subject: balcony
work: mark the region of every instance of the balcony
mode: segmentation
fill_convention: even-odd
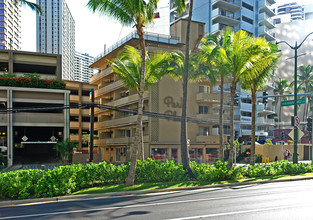
[[[264,115],[270,114],[274,114],[275,112],[275,106],[266,106],[263,104],[259,104],[258,106],[257,104],[257,109],[256,109],[258,114],[266,114]]]
[[[138,94],[134,94],[132,95],[118,99],[117,100],[106,103],[103,104],[106,105],[118,107],[125,106],[135,103],[137,103],[139,99]],[[97,114],[103,112],[108,110],[106,109],[96,109],[95,112]],[[144,100],[148,98],[149,98],[149,93],[147,90],[144,94]]]
[[[219,93],[214,93],[210,94],[206,93],[198,93],[196,96],[196,101],[199,102],[212,102],[219,103],[220,101],[220,97],[221,97]],[[227,95],[224,94],[224,103],[228,102],[227,101]]]
[[[236,26],[240,24],[240,21],[236,20],[234,16],[234,13],[224,10],[217,8],[212,11],[212,19],[213,23],[221,23],[227,26],[231,26],[232,27]],[[212,31],[213,33],[213,30]]]
[[[259,125],[269,125],[274,126],[275,122],[274,119],[267,119],[263,117],[258,117],[256,121],[256,124]]]
[[[95,96],[96,98],[100,96],[108,93],[113,91],[124,87],[123,83],[120,81],[115,81],[117,82],[110,83],[110,84],[99,89],[95,90]]]
[[[271,16],[275,16],[275,12],[271,9],[271,3],[269,3],[273,1],[264,0],[260,0],[259,3],[259,9],[260,9],[259,13],[263,13],[264,11],[267,15]]]
[[[70,129],[76,129],[80,128],[79,122],[74,121],[70,121]],[[90,126],[90,123],[88,122],[82,122],[82,124],[81,128],[84,130],[89,130]]]
[[[251,112],[252,110],[252,104],[246,103],[241,103],[240,106],[241,110],[244,111]]]
[[[100,122],[95,123],[95,128],[96,130],[101,129],[111,128],[116,127],[132,125],[136,124],[137,119],[137,115],[133,115],[135,116],[131,116],[117,119]],[[142,116],[143,122],[147,122],[148,121],[148,117],[146,116]]]
[[[128,145],[134,143],[135,138],[133,137],[121,137],[117,138],[113,138],[97,139],[94,140],[94,145],[96,146],[100,146],[117,145]],[[144,136],[143,139],[144,142],[149,142],[149,136]]]
[[[78,116],[79,114],[79,109],[75,109],[74,108],[70,109],[70,115],[73,116]],[[83,116],[87,116],[87,118],[90,114],[89,109],[81,109],[81,115]]]
[[[275,26],[273,22],[273,19],[270,17],[265,13],[262,13],[258,15],[259,25],[261,25],[262,27],[262,25],[267,27],[271,29],[271,28],[275,28]]]
[[[197,114],[196,117],[200,119],[206,119],[219,120],[219,114]],[[225,114],[223,114],[223,120],[227,120],[225,119],[229,120],[229,117]]]
[[[196,136],[196,142],[199,143],[215,144],[219,144],[219,136],[217,135],[207,136],[203,136],[200,135]],[[227,141],[227,137],[225,136],[224,135],[223,139],[226,144]]]
[[[77,95],[70,95],[70,103],[78,103],[79,101],[79,96]],[[82,103],[90,103],[90,99],[89,96],[82,96],[81,99]]]
[[[103,70],[102,70],[97,74],[91,77],[90,80],[90,84],[94,84],[101,79],[111,74],[112,72],[112,68],[111,66],[107,68]]]
[[[269,28],[265,26],[261,26],[259,27],[258,28],[258,32],[259,36],[263,36],[265,37],[267,41],[274,41],[276,39],[274,31],[273,32],[271,28],[270,30]]]
[[[70,139],[71,141],[75,141],[78,142],[79,140],[79,135],[77,134],[70,134]]]
[[[240,6],[236,5],[234,0],[213,0],[212,5],[213,9],[218,8],[224,9],[228,11],[234,12],[234,13],[240,10]]]

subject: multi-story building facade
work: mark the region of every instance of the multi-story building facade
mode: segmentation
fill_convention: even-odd
[[[263,36],[269,41],[275,40],[273,29],[275,27],[272,18],[275,14],[270,6],[276,2],[275,0],[200,0],[194,1],[193,12],[193,20],[205,23],[205,33],[217,33],[225,27],[228,26],[232,27],[236,30],[242,29],[252,34],[254,37]],[[180,15],[177,14],[177,10],[174,6],[173,1],[170,1],[170,22],[174,22],[181,17],[187,17],[189,12],[185,12]]]
[[[94,75],[94,70],[91,68],[88,67],[94,62],[94,57],[93,57],[88,54],[84,53],[75,52],[75,65],[74,80],[77,81],[84,82],[88,83],[90,78],[90,77]]]
[[[40,52],[45,53],[62,54],[62,79],[67,80],[74,80],[74,70],[75,48],[75,23],[65,0],[37,0],[36,3],[40,5],[43,11],[42,15],[37,15],[36,21],[37,27],[36,33],[37,37],[36,42],[37,51]]]
[[[97,88],[97,86],[86,83],[74,81],[65,81],[67,90],[70,90],[70,104],[72,107],[70,110],[70,140],[78,143],[78,150],[88,151],[88,134],[90,134],[90,111],[89,104],[91,103],[90,94],[91,91]],[[94,121],[97,122],[97,117],[95,117]]]
[[[302,20],[306,20],[313,19],[313,4],[307,5],[301,5],[296,2],[292,2],[294,3],[289,3],[281,5],[280,5],[276,8],[277,12],[277,15],[275,16],[274,21],[275,24],[292,22]]]
[[[69,91],[60,89],[31,88],[0,86],[0,108],[2,111],[0,118],[1,144],[7,146],[8,165],[28,163],[40,163],[55,162],[58,160],[57,153],[53,148],[54,144],[69,137],[69,110],[63,107],[69,105]],[[8,50],[0,50],[0,74],[7,73],[17,76],[21,76],[26,73],[36,73],[40,75],[42,79],[61,79],[61,56],[54,54],[45,54]],[[13,108],[15,111],[8,111]]]
[[[18,50],[20,49],[21,41],[20,43],[21,35],[21,15],[20,3],[13,0],[0,0],[0,49],[14,50]]]
[[[274,0],[200,0],[198,1],[194,1],[193,12],[193,20],[205,23],[205,33],[210,33],[217,34],[221,30],[227,26],[232,27],[235,31],[242,30],[246,31],[255,37],[264,37],[269,41],[275,41],[275,35],[274,31],[275,26],[272,18],[275,14],[271,7],[277,2]],[[251,136],[252,107],[251,102],[251,96],[244,90],[239,89],[237,91],[239,103],[235,112],[235,118],[238,120],[235,124],[235,138],[241,138],[248,141]],[[258,103],[257,109],[261,111],[257,115],[257,124],[256,131],[257,138],[272,137],[273,135],[272,131],[274,124],[273,120],[268,118],[269,115],[275,113],[270,103],[266,104]],[[170,1],[170,22],[174,22],[183,17],[183,18],[188,16],[188,11],[178,15],[172,1]],[[219,88],[215,86],[214,91],[219,92]],[[226,124],[224,129],[230,131]],[[269,108],[272,110],[268,112]],[[225,91],[227,92],[227,87]]]
[[[130,151],[130,147],[134,144],[134,140],[136,120],[137,116],[128,112],[108,110],[104,106],[112,106],[125,109],[137,110],[138,96],[135,90],[125,88],[114,72],[107,61],[115,58],[124,45],[131,45],[135,47],[139,47],[138,37],[135,33],[131,33],[123,42],[109,49],[107,53],[96,58],[95,63],[90,66],[99,69],[99,73],[91,78],[90,83],[98,86],[95,92],[95,97],[98,103],[104,107],[97,110],[98,121],[95,125],[95,128],[98,132],[99,139],[95,141],[95,146],[102,148],[103,155],[103,159],[107,161],[116,161],[125,162]],[[190,148],[191,160],[199,162],[211,162],[216,160],[218,155],[219,139],[217,135],[218,117],[218,112],[214,112],[214,106],[219,105],[220,94],[213,92],[213,87],[208,80],[195,83],[190,83],[189,86],[187,110],[188,116],[197,120],[193,122],[188,123],[188,137],[190,140]],[[151,157],[163,161],[167,159],[171,160],[180,161],[180,123],[177,121],[159,118],[143,116],[143,138],[145,151],[144,158]],[[152,112],[170,115],[181,115],[182,83],[166,77],[158,83],[145,92],[144,101],[144,111]],[[185,40],[186,20],[181,19],[171,25],[171,30],[172,36],[159,35],[146,33],[145,39],[146,39],[147,50],[151,52],[163,50],[170,51],[177,49],[183,50]],[[190,40],[191,50],[196,51],[198,40],[204,34],[204,23],[193,22],[191,28],[192,35]],[[225,97],[225,103],[227,106],[227,98]],[[226,112],[223,118],[227,119]],[[223,140],[227,141],[226,136]]]

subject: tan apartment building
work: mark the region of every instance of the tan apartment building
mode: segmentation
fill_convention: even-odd
[[[129,159],[130,147],[134,144],[135,127],[137,116],[128,112],[108,110],[105,106],[112,106],[125,109],[137,110],[138,96],[135,91],[125,88],[112,69],[107,61],[117,57],[117,54],[123,49],[124,45],[130,45],[139,48],[139,43],[137,33],[132,33],[97,57],[91,67],[98,69],[98,73],[90,79],[90,83],[97,86],[95,93],[95,97],[100,105],[104,105],[104,108],[96,110],[98,121],[95,125],[95,129],[98,131],[99,139],[95,141],[95,145],[102,148],[103,155],[103,159],[107,161],[118,162],[124,162]],[[191,160],[199,162],[211,162],[216,160],[218,156],[218,152],[219,142],[217,124],[218,126],[218,112],[213,107],[219,104],[220,93],[213,93],[213,87],[208,80],[195,83],[189,83],[188,94],[188,104],[187,115],[199,120],[203,119],[206,122],[188,123],[188,139],[190,139],[190,148]],[[144,158],[149,157],[163,161],[167,160],[174,160],[180,162],[180,122],[161,118],[143,116],[143,124]],[[164,77],[157,85],[152,86],[149,90],[145,92],[144,101],[144,111],[169,115],[181,116],[182,82],[172,80],[168,77]],[[172,36],[167,36],[149,33],[145,33],[147,52],[163,51],[184,50],[185,37],[187,21],[182,19],[171,25],[171,30]],[[190,50],[195,51],[204,33],[204,23],[192,22],[191,29]]]
[[[69,91],[61,89],[31,88],[0,86],[0,107],[1,111],[0,118],[1,144],[7,146],[8,165],[28,163],[38,163],[53,162],[57,161],[57,152],[52,148],[56,143],[69,137],[69,110],[64,108],[65,105],[69,106]],[[9,73],[15,76],[21,76],[26,73],[38,73],[42,79],[61,79],[61,56],[53,54],[46,54],[18,51],[0,50],[0,74]],[[8,110],[13,109],[13,111]]]
[[[89,104],[91,103],[90,94],[91,91],[97,88],[97,86],[86,83],[75,81],[65,81],[67,90],[70,90],[70,104],[73,108],[70,108],[70,140],[78,143],[78,150],[82,152],[88,152],[88,141],[84,135],[88,135],[90,132],[90,111]],[[97,122],[97,117],[95,117],[95,122]]]

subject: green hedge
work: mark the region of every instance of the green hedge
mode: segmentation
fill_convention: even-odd
[[[21,170],[0,174],[0,198],[5,199],[19,199],[39,197],[49,197],[70,194],[81,189],[99,185],[121,183],[125,182],[129,168],[129,164],[115,165],[103,162],[98,164],[89,164],[85,165],[77,164],[58,167],[53,170],[44,171],[40,170]],[[246,177],[252,177],[271,176],[285,174],[296,174],[309,172],[313,172],[313,168],[311,164],[291,164],[286,161],[280,161],[272,163],[269,165],[259,165],[244,167],[235,167],[231,170],[227,169],[227,161],[225,164],[219,161],[212,165],[208,164],[198,164],[191,162],[191,168],[195,175],[198,181],[214,181],[231,180]],[[150,182],[169,182],[188,181],[189,178],[181,164],[176,165],[173,161],[168,161],[163,163],[149,159],[142,162],[138,160],[137,165],[135,183]]]
[[[2,75],[0,75],[0,86],[17,87],[37,88],[59,89],[65,89],[65,84],[63,81],[55,79],[53,80],[40,79],[38,74],[26,74],[22,77],[16,77],[12,75],[6,74]]]

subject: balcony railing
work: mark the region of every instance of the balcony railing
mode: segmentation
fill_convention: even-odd
[[[126,145],[133,143],[134,143],[135,138],[133,137],[118,137],[116,138],[108,138],[98,139],[94,140],[94,145],[97,146],[117,145],[125,144]],[[149,142],[149,136],[144,136],[143,139],[144,142]]]
[[[103,87],[99,89],[95,90],[95,97],[96,97],[106,94],[115,90],[123,87],[124,86],[122,82],[121,81],[118,81],[111,83],[106,86]]]
[[[137,119],[137,115],[133,115],[135,116],[131,116],[117,119],[100,122],[95,123],[95,129],[103,129],[107,128],[123,126],[132,125],[136,123]],[[149,121],[147,116],[143,116],[142,119],[145,122]]]
[[[178,38],[175,38],[171,36],[159,34],[148,32],[144,32],[144,39],[147,40],[165,43],[176,44],[180,43],[179,42]],[[95,58],[94,62],[98,61],[99,60],[108,54],[128,41],[134,38],[137,39],[139,39],[139,37],[137,33],[137,31],[133,31],[128,35],[124,37],[124,38],[117,42],[115,44],[108,48],[103,52],[96,57]]]

